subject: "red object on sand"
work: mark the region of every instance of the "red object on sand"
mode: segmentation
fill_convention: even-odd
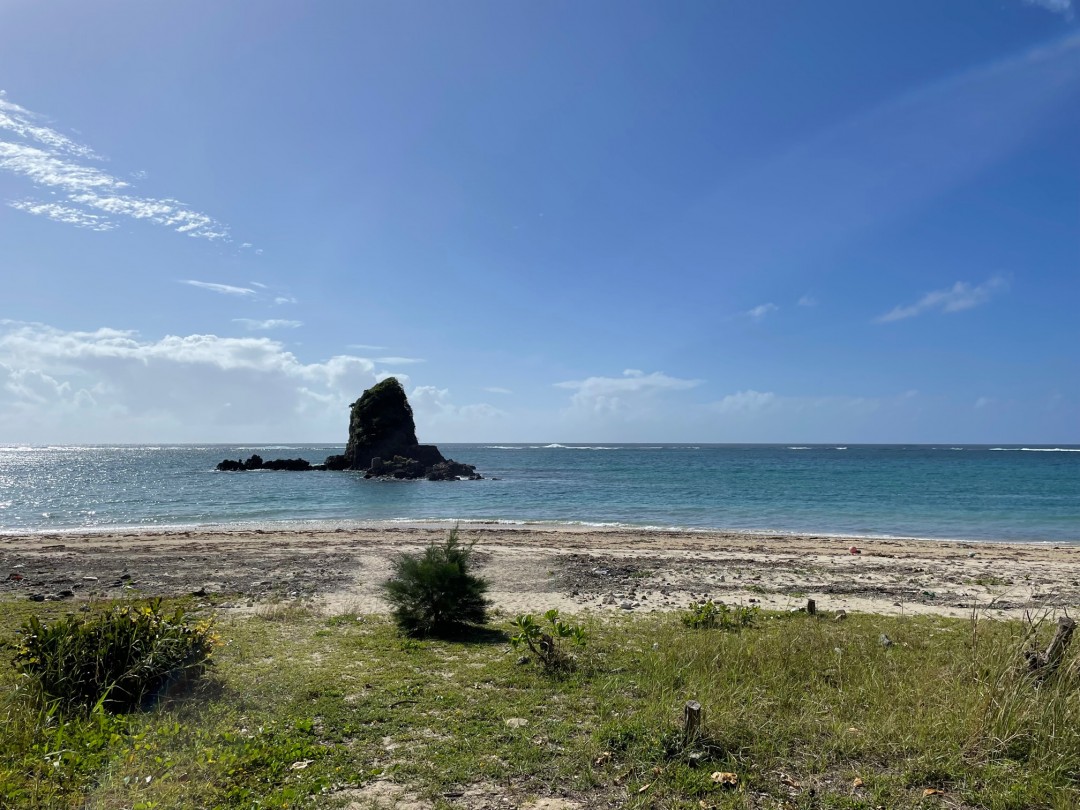
[[[855,546],[851,546],[849,549],[849,553],[853,555],[856,555],[861,554],[861,550]]]

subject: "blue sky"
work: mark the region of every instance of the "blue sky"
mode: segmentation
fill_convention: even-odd
[[[0,443],[344,441],[348,402],[389,373],[405,381],[424,441],[943,442],[1080,443],[1080,21],[1072,0],[1007,0],[600,2],[108,3],[12,1],[0,7]]]

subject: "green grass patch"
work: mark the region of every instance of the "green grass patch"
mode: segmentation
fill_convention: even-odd
[[[1030,631],[1019,623],[857,615],[836,623],[824,616],[761,613],[738,633],[685,627],[678,615],[565,617],[588,630],[588,643],[576,651],[577,666],[553,678],[540,667],[520,664],[505,615],[456,640],[404,639],[388,616],[319,615],[307,608],[264,615],[218,618],[215,626],[223,641],[209,678],[141,713],[60,715],[34,698],[13,666],[0,666],[0,807],[113,808],[339,807],[376,780],[391,780],[434,807],[468,807],[470,791],[487,787],[500,796],[560,795],[588,807],[613,803],[630,808],[976,808],[1070,808],[1080,805],[1080,666],[1073,654],[1053,678],[1039,685],[1022,673],[1020,654]],[[5,601],[0,608],[0,636],[10,647],[0,653],[10,661],[19,626],[33,613],[43,621],[62,617],[57,606]],[[701,734],[687,743],[681,729],[682,706],[692,698],[704,706]],[[718,773],[736,774],[734,786],[713,778]]]

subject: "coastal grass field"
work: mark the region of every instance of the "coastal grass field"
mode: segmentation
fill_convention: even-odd
[[[221,642],[208,678],[138,714],[62,718],[37,705],[6,660],[0,671],[0,807],[164,809],[201,807],[500,808],[883,808],[1073,808],[1080,804],[1080,663],[1073,653],[1055,676],[1040,684],[1024,673],[1021,654],[1033,628],[1017,621],[853,614],[842,622],[827,614],[764,613],[740,632],[686,628],[677,613],[579,618],[590,632],[572,671],[549,675],[508,642],[513,615],[494,615],[485,628],[457,641],[405,639],[386,616],[323,612],[296,600],[264,604],[248,615],[222,613],[215,622]],[[9,652],[21,624],[32,614],[46,620],[64,615],[67,605],[6,599],[0,607],[0,636]],[[681,737],[682,710],[689,699],[703,706],[702,736],[687,745]],[[214,615],[217,598],[175,600],[197,617]],[[1053,628],[1045,621],[1035,630],[1043,646]]]

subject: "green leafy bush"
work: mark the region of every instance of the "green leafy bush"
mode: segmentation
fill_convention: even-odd
[[[486,621],[488,602],[484,597],[489,583],[469,573],[473,544],[461,545],[456,528],[450,531],[444,544],[433,543],[420,555],[403,554],[394,562],[394,576],[382,586],[386,597],[391,604],[393,618],[400,629],[411,637],[445,636],[461,630],[466,624],[482,624]]]
[[[695,629],[706,629],[739,630],[753,625],[759,613],[759,608],[738,605],[731,607],[722,602],[718,603],[709,600],[705,602],[692,602],[687,612],[681,614],[681,621],[685,626]]]
[[[209,665],[212,649],[217,641],[209,620],[193,623],[186,621],[182,609],[178,608],[170,615],[162,610],[159,598],[143,605],[127,604],[91,618],[70,616],[45,625],[35,616],[22,625],[13,664],[20,673],[30,679],[40,696],[64,709],[91,709],[99,706],[112,712],[124,712],[139,708],[159,695],[163,688],[182,679],[197,676]]]
[[[546,612],[543,617],[546,622],[546,626],[528,614],[519,615],[513,623],[518,632],[509,639],[515,648],[526,647],[545,670],[551,672],[570,669],[573,665],[573,659],[567,648],[569,643],[584,646],[588,635],[582,626],[561,621],[557,608]]]

